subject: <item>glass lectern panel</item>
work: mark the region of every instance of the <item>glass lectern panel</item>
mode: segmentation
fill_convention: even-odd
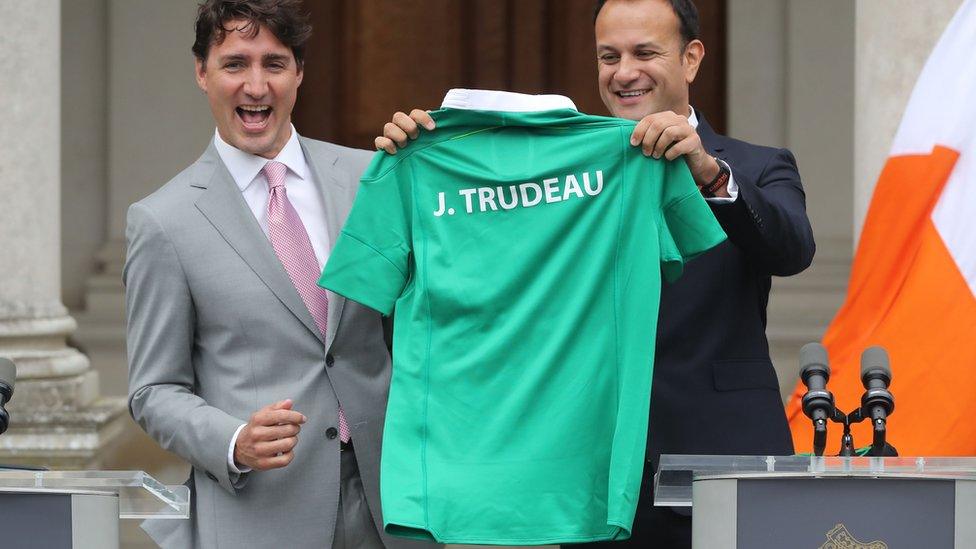
[[[920,477],[976,480],[976,457],[842,457],[790,456],[724,456],[702,455],[662,455],[654,480],[655,506],[692,506],[692,481],[697,478],[734,476],[739,477],[809,477],[813,478],[830,477],[894,478],[905,477]]]
[[[185,519],[189,517],[190,505],[189,488],[183,485],[164,485],[143,471],[42,471],[0,470],[0,490],[7,491],[29,490],[33,491],[54,490],[76,490],[94,492],[116,493],[119,497],[119,514],[121,519],[144,519],[149,518],[172,519]]]

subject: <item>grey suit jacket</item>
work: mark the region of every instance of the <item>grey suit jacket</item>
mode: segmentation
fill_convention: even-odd
[[[126,234],[128,246],[124,275],[128,324],[129,406],[133,418],[166,449],[191,462],[192,519],[188,521],[148,521],[143,526],[162,547],[331,547],[339,497],[339,438],[328,438],[326,431],[338,425],[338,408],[341,401],[352,433],[367,500],[380,533],[382,526],[378,487],[380,444],[389,384],[391,363],[380,314],[330,293],[328,333],[324,339],[212,143],[200,159],[153,194],[129,207]],[[300,435],[293,462],[284,468],[231,477],[227,464],[228,447],[237,428],[257,409],[284,398],[293,398],[294,408],[309,417]],[[314,178],[322,191],[332,245],[346,218],[371,153],[302,138],[300,142]],[[382,535],[388,547],[416,547],[420,545]]]

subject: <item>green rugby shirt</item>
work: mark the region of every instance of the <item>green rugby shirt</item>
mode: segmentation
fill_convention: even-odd
[[[395,318],[393,369],[381,456],[381,501],[388,534],[459,544],[550,544],[629,538],[643,467],[661,280],[679,277],[684,262],[726,239],[683,162],[648,159],[628,143],[635,122],[582,114],[571,108],[530,112],[510,112],[447,108],[431,113],[438,126],[395,155],[377,154],[362,179],[356,200],[319,283],[324,287]]]

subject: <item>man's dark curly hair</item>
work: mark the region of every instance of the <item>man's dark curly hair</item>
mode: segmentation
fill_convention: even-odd
[[[256,36],[263,24],[282,44],[291,49],[299,68],[303,67],[305,42],[311,37],[312,29],[307,13],[303,12],[301,0],[208,0],[199,5],[195,28],[195,39],[192,49],[195,56],[205,64],[211,44],[222,44],[228,32],[241,31],[249,38]],[[243,25],[232,27],[226,26],[234,20],[247,22]]]

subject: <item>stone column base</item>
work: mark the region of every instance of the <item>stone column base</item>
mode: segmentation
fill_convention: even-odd
[[[127,406],[125,397],[103,397],[81,410],[31,411],[20,411],[6,433],[0,436],[0,464],[38,466],[52,469],[99,469],[99,452],[116,438],[123,429]]]
[[[91,369],[88,357],[65,344],[66,339],[76,328],[75,322],[58,301],[36,302],[0,301],[0,356],[11,358],[17,367],[17,378],[13,395],[6,408],[10,415],[10,425],[6,433],[0,436],[0,464],[41,466],[53,469],[75,469],[98,468],[99,452],[122,430],[127,405],[124,397],[101,397],[99,393],[99,375]]]

